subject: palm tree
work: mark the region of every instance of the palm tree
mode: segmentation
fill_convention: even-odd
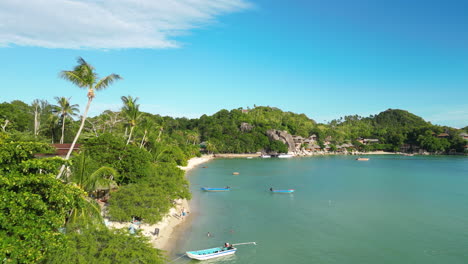
[[[75,117],[77,116],[77,112],[79,112],[78,105],[76,104],[70,105],[70,99],[72,98],[59,97],[55,97],[56,100],[58,104],[53,110],[55,114],[61,118],[62,126],[60,144],[64,144],[64,137],[65,125],[67,117],[71,119],[74,119],[71,117]]]
[[[41,106],[40,104],[40,100],[37,99],[33,101],[31,106],[32,106],[34,114],[34,136],[37,137],[39,131],[40,123],[40,117],[39,119]]]
[[[85,122],[90,105],[95,96],[95,91],[103,90],[117,80],[122,79],[119,75],[115,74],[111,74],[101,79],[98,79],[98,75],[95,71],[94,67],[87,63],[83,58],[79,57],[77,61],[78,65],[74,67],[74,69],[70,71],[63,71],[59,74],[63,79],[67,80],[78,86],[80,88],[88,89],[87,98],[88,96],[88,101],[84,112],[82,118],[81,124],[79,129],[65,158],[67,160],[69,159],[75,145],[78,139],[85,124]],[[65,168],[65,165],[63,165],[57,177],[58,178],[61,176]]]
[[[140,119],[141,115],[140,111],[139,110],[139,104],[135,104],[139,97],[134,98],[131,96],[122,96],[121,99],[122,100],[124,105],[122,108],[122,113],[126,116],[128,123],[130,127],[130,133],[127,141],[127,145],[128,145],[131,139],[133,132],[138,120]]]
[[[143,128],[144,132],[144,134],[140,144],[140,147],[141,149],[146,142],[147,136],[150,131],[151,131],[154,124],[149,118],[145,118],[141,123],[141,127]]]

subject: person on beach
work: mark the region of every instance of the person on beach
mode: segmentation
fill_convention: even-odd
[[[184,206],[181,211],[181,216],[186,216],[186,212]]]

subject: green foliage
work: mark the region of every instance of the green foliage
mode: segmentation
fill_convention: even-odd
[[[83,205],[83,201],[82,197],[84,193],[79,189],[73,186],[64,184],[56,180],[53,174],[22,174],[18,172],[4,174],[0,176],[0,209],[0,236],[1,240],[0,245],[0,258],[13,263],[35,263],[40,261],[49,250],[63,249],[63,234],[58,231],[65,223],[68,212]]]
[[[81,264],[95,263],[106,264],[128,264],[126,263],[155,264],[164,263],[165,258],[160,250],[153,248],[146,237],[142,236],[135,236],[129,235],[127,231],[117,229],[111,230],[104,228],[91,228],[84,229],[79,233],[74,232],[66,235],[66,246],[64,250],[56,250],[49,253],[45,263],[54,264],[72,263]]]
[[[315,126],[315,122],[303,114],[296,114],[289,112],[284,112],[277,108],[260,106],[243,112],[242,109],[226,110],[222,110],[211,116],[204,115],[197,120],[193,120],[191,126],[197,129],[200,133],[202,143],[208,141],[207,148],[207,152],[232,153],[251,153],[260,151],[273,149],[273,151],[280,150],[285,153],[283,146],[277,143],[271,142],[266,135],[267,130],[272,129],[285,130],[292,134],[308,137],[310,132]],[[253,128],[247,130],[241,129],[242,123],[246,123]]]
[[[9,124],[6,127],[5,131],[17,130],[18,131],[26,131],[31,132],[32,127],[33,123],[33,116],[30,114],[32,110],[30,106],[23,102],[18,100],[16,100],[9,103],[5,102],[0,104],[0,124],[3,125],[5,120],[9,120]]]
[[[450,143],[447,139],[443,138],[438,138],[434,136],[432,131],[428,130],[423,135],[419,135],[418,140],[420,146],[430,152],[436,152],[448,150]]]
[[[113,186],[117,185],[115,181],[119,179],[119,173],[111,167],[101,166],[95,161],[91,159],[87,154],[86,156],[86,151],[82,151],[80,154],[75,156],[72,160],[73,164],[72,169],[72,174],[71,181],[75,183],[91,195],[96,191],[100,189],[109,189]]]
[[[130,184],[122,187],[116,192],[112,193],[109,203],[109,212],[111,219],[119,221],[128,221],[134,216],[140,217],[146,222],[151,224],[160,221],[173,205],[172,201],[176,199],[189,199],[191,196],[188,187],[188,181],[184,178],[184,172],[171,163],[158,163],[157,165],[153,165],[148,176],[143,179],[137,184]]]
[[[87,141],[84,146],[88,154],[94,161],[103,166],[107,166],[115,169],[119,173],[120,177],[117,181],[119,184],[136,182],[141,178],[147,175],[152,157],[150,153],[145,150],[132,145],[126,145],[124,139],[115,137],[114,135],[106,133],[98,137],[92,138]]]
[[[34,158],[34,154],[43,153],[49,153],[53,152],[53,148],[49,144],[30,142],[9,142],[7,143],[0,144],[0,172],[8,172],[17,171],[22,169],[21,164],[26,161],[30,160]],[[48,170],[51,168],[45,168]]]
[[[280,153],[286,153],[288,152],[288,148],[287,145],[280,141],[276,140],[272,140],[270,143],[269,148],[268,146],[268,151]]]

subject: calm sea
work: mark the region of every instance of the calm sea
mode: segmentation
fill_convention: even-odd
[[[275,264],[280,263],[445,263],[468,263],[468,157],[446,157],[424,156],[407,157],[392,155],[370,156],[370,161],[357,161],[352,156],[333,156],[285,159],[218,159],[205,164],[209,168],[197,168],[188,173],[193,195],[191,224],[185,228],[174,253],[181,255],[186,251],[220,246],[225,242],[236,243],[256,241],[258,245],[239,246],[236,255],[202,262],[207,263]],[[231,192],[211,193],[199,191],[203,187],[232,187]],[[268,191],[270,187],[277,189],[297,189],[294,194],[273,194]],[[182,257],[174,263],[199,263]],[[240,175],[231,175],[238,171]]]

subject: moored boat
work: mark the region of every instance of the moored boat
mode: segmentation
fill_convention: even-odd
[[[364,158],[360,157],[355,160],[362,161],[367,161],[370,159],[368,158]]]
[[[186,253],[188,257],[193,259],[200,260],[204,260],[225,256],[230,255],[235,253],[237,249],[233,247],[229,248],[221,247],[215,247],[217,248],[213,248],[195,251],[187,251]]]
[[[296,190],[294,189],[289,189],[277,190],[270,188],[270,191],[274,193],[292,193]]]
[[[215,192],[230,191],[230,187],[218,188],[212,188],[206,187],[202,187],[201,190],[209,192]]]
[[[264,158],[271,158],[271,155],[263,154],[259,157]]]
[[[280,154],[279,153],[278,158],[292,158],[293,156],[289,154]]]
[[[198,260],[205,260],[220,257],[234,254],[237,250],[238,249],[233,246],[242,245],[247,245],[251,244],[256,245],[256,242],[246,242],[242,243],[238,243],[234,244],[226,243],[223,245],[225,246],[213,248],[195,251],[188,251],[187,250],[186,255],[190,258]]]

